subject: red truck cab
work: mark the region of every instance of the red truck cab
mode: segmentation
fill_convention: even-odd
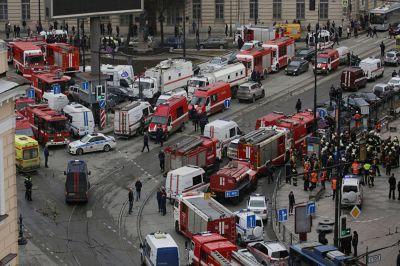
[[[318,73],[324,73],[328,74],[332,71],[336,70],[340,64],[340,60],[338,51],[335,49],[327,49],[325,50],[320,52],[317,56],[317,64],[318,65],[314,66],[314,70]]]
[[[264,127],[276,125],[276,121],[279,119],[282,119],[286,117],[282,112],[275,112],[275,111],[273,112],[268,114],[256,120],[256,124],[255,128],[256,130],[260,128],[260,127]]]
[[[69,44],[63,43],[53,43],[47,44],[46,55],[46,60],[47,64],[57,66],[61,68],[64,73],[70,73],[79,71],[79,49],[76,47]]]
[[[189,110],[195,108],[198,114],[204,114],[210,115],[222,110],[225,108],[224,104],[225,100],[231,100],[231,89],[229,83],[222,82],[218,82],[207,86],[203,88],[199,88],[195,90],[194,95],[191,101],[189,106]]]
[[[32,72],[32,68],[44,65],[44,56],[42,51],[40,47],[33,44],[29,42],[15,42],[12,46],[13,60],[13,64],[17,72],[21,73],[26,78],[30,79]]]
[[[60,93],[62,93],[66,94],[68,91],[68,82],[70,81],[71,77],[63,75],[62,74],[61,72],[51,72],[46,71],[42,72],[32,72],[31,81],[32,81],[32,85],[35,91],[35,97],[38,102],[40,102],[45,92],[50,92],[53,90],[53,86],[57,84],[58,85],[59,85],[61,90]]]

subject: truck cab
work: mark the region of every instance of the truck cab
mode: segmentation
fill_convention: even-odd
[[[198,114],[203,114],[210,115],[225,109],[224,102],[231,100],[231,89],[229,84],[224,82],[218,82],[201,89],[200,88],[196,90],[192,99],[189,106],[189,109],[195,108]]]
[[[180,265],[179,260],[180,260],[179,247],[171,236],[170,234],[159,232],[155,233],[152,233],[146,236],[143,243],[140,244],[141,264],[150,266],[155,265]]]
[[[337,69],[339,65],[340,61],[339,54],[337,50],[333,49],[328,49],[318,53],[317,58],[317,63],[314,67],[314,70],[318,73],[324,73],[328,74],[332,71]]]
[[[168,172],[166,177],[165,186],[167,197],[171,200],[175,200],[178,195],[190,192],[197,191],[201,191],[205,192],[209,185],[206,181],[206,173],[201,167],[188,165],[190,166],[184,166],[174,170]]]

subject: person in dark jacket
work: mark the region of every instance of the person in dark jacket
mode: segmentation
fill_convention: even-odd
[[[131,214],[132,212],[134,197],[133,193],[133,189],[131,188],[129,188],[128,197],[129,205],[129,209],[128,213]]]
[[[238,45],[238,50],[241,50],[242,46],[243,48],[244,42],[241,36],[239,36],[238,39],[237,43]]]
[[[196,110],[193,106],[189,113],[190,115],[190,117],[192,121],[195,131],[197,131],[198,125],[198,115]]]
[[[159,160],[160,166],[161,171],[164,172],[165,160],[165,154],[162,148],[159,152],[158,156]]]
[[[392,196],[392,199],[395,199],[395,195],[396,183],[396,177],[395,179],[394,174],[392,174],[389,179],[388,181],[389,185],[389,200]]]
[[[204,133],[204,129],[206,124],[208,124],[208,119],[207,114],[203,113],[200,118],[199,123],[201,131],[201,135],[205,134]]]
[[[164,188],[163,187],[161,194],[161,205],[162,215],[165,216],[166,214],[166,192]]]
[[[142,152],[143,152],[146,147],[149,153],[149,143],[148,145],[149,138],[147,132],[145,132],[143,136],[143,145],[141,153]]]
[[[395,70],[393,70],[392,75],[392,77],[397,77],[397,71]]]
[[[156,196],[158,207],[158,212],[162,212],[161,203],[161,198],[162,192],[160,188],[157,190]]]
[[[298,99],[295,106],[297,113],[299,113],[302,107],[302,103],[300,99]]]
[[[45,168],[48,168],[48,163],[49,151],[47,145],[45,145],[43,151],[45,159]]]
[[[385,53],[385,43],[384,45],[383,40],[380,45],[381,55],[381,57],[383,57]]]
[[[164,144],[164,131],[161,126],[162,125],[158,125],[156,132],[156,137],[157,143],[160,143],[161,148]]]
[[[139,178],[138,179],[135,183],[136,193],[136,200],[137,202],[140,198],[141,194],[142,184]]]
[[[289,200],[289,215],[292,215],[293,214],[293,210],[295,202],[295,198],[293,192],[294,191],[291,191],[288,196]]]
[[[24,181],[26,190],[25,195],[25,199],[29,201],[32,201],[32,180],[30,176],[27,176]]]
[[[399,249],[399,253],[397,257],[396,262],[397,266],[400,266],[400,251]]]
[[[357,253],[358,239],[358,234],[356,230],[355,232],[354,230],[353,235],[351,243],[353,247],[353,251],[354,257],[357,257]]]
[[[399,180],[397,185],[398,195],[398,200],[400,200],[400,182]]]

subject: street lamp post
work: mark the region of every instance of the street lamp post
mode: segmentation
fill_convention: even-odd
[[[230,0],[230,25],[229,32],[229,36],[232,37],[232,0]]]
[[[183,21],[182,19],[183,23],[183,58],[186,59],[186,0],[183,0]]]

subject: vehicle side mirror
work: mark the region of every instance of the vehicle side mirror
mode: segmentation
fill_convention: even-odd
[[[91,171],[88,171],[88,175],[91,175]]]
[[[62,172],[64,173],[64,175],[68,174],[65,172],[67,171]]]

